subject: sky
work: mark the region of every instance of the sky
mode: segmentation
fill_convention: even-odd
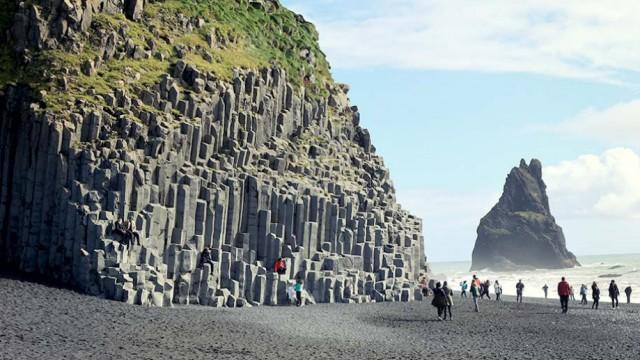
[[[374,144],[390,170],[401,206],[423,218],[427,261],[451,261],[470,260],[479,220],[498,201],[507,173],[523,159],[541,159],[552,212],[565,234],[568,248],[577,255],[640,253],[640,66],[640,3],[634,0],[594,1],[536,1],[324,0],[282,0],[285,5],[314,23],[320,34],[320,45],[331,63],[334,80],[350,85],[349,98],[361,111],[361,124],[370,130]]]

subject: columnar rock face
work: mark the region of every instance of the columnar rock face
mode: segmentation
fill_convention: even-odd
[[[478,235],[472,255],[472,271],[488,268],[494,270],[507,270],[545,268],[549,269],[579,266],[575,256],[567,250],[562,228],[558,226],[550,212],[545,183],[542,179],[542,166],[539,160],[533,158],[528,165],[523,159],[518,167],[514,167],[507,177],[502,196],[489,213],[482,218],[477,230]]]
[[[123,302],[161,306],[184,304],[237,307],[261,304],[287,304],[286,287],[296,278],[304,279],[309,301],[330,302],[406,301],[420,296],[414,285],[418,274],[425,269],[421,220],[402,210],[395,200],[393,184],[380,156],[376,155],[367,130],[359,126],[359,111],[348,103],[346,85],[328,84],[328,95],[311,97],[306,88],[290,82],[284,69],[275,65],[258,70],[236,69],[228,79],[200,70],[189,54],[203,50],[197,46],[176,48],[176,61],[167,60],[150,45],[135,44],[124,29],[108,32],[90,19],[96,13],[124,13],[128,19],[118,18],[124,25],[143,17],[143,1],[84,3],[63,2],[69,9],[49,18],[39,15],[40,6],[20,4],[11,42],[21,62],[30,57],[29,49],[76,46],[68,37],[85,38],[98,45],[96,59],[84,61],[79,68],[69,69],[56,80],[57,90],[76,96],[63,109],[51,107],[28,85],[6,85],[0,96],[0,264],[69,284],[82,291]],[[130,88],[124,83],[107,84],[108,90],[102,95],[89,88],[83,93],[72,93],[66,78],[93,79],[112,61],[141,61],[153,59],[170,62],[167,71],[143,87]],[[141,238],[141,245],[130,245],[113,230],[116,220],[130,219]],[[196,29],[208,20],[196,18],[183,20],[184,32]],[[274,261],[281,256],[287,261],[287,272],[281,276],[273,272]],[[212,248],[213,264],[199,264],[203,248]],[[254,6],[254,11],[265,11],[266,6]]]

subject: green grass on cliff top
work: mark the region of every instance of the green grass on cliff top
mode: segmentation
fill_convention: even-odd
[[[65,104],[75,96],[83,97],[82,91],[90,88],[101,94],[108,92],[118,80],[126,80],[131,85],[130,77],[125,70],[130,69],[141,76],[132,87],[144,87],[157,81],[162,73],[166,73],[177,58],[172,45],[166,44],[152,34],[151,28],[155,28],[162,34],[171,37],[174,44],[190,45],[201,48],[207,48],[205,35],[214,31],[226,39],[227,44],[219,48],[209,49],[214,58],[213,62],[205,61],[199,53],[188,53],[187,61],[194,64],[201,70],[213,72],[223,79],[228,79],[235,68],[257,68],[278,65],[285,69],[289,81],[297,85],[304,85],[312,95],[321,96],[327,95],[325,83],[332,83],[329,65],[318,44],[318,34],[314,26],[282,6],[266,11],[254,8],[247,0],[157,0],[146,3],[144,20],[137,22],[128,21],[122,14],[95,14],[93,21],[95,26],[114,29],[126,24],[128,36],[137,44],[144,45],[149,38],[157,42],[160,50],[170,54],[166,61],[125,59],[121,60],[112,59],[98,69],[98,75],[89,77],[81,74],[74,76],[70,90],[65,94],[50,91],[47,100],[53,110],[65,109]],[[34,62],[26,69],[17,68],[12,58],[11,44],[0,45],[0,88],[11,83],[26,83],[37,89],[51,89],[51,79],[41,74],[38,70],[47,70],[54,75],[63,68],[78,69],[82,60],[94,57],[98,51],[87,36],[83,53],[73,54],[58,50],[46,50],[34,53]],[[178,13],[190,17],[200,17],[206,19],[206,25],[187,34],[169,20],[177,18]],[[0,0],[0,28],[4,31],[10,26],[14,11],[7,5],[14,4],[13,0]],[[309,64],[298,55],[304,49],[310,49],[316,57],[315,65]],[[37,5],[44,0],[33,0]],[[170,19],[165,22],[160,19]]]

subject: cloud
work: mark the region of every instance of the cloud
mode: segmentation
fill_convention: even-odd
[[[576,159],[545,167],[543,175],[548,188],[551,205],[557,209],[551,209],[557,216],[570,218],[583,217],[590,217],[624,219],[640,219],[640,156],[629,148],[612,148],[599,155],[582,155]]]
[[[634,100],[624,103],[620,103],[605,109],[601,110],[590,108],[583,111],[571,119],[562,122],[552,127],[553,131],[582,137],[612,145],[623,145],[632,147],[636,147],[640,138],[640,100]]]
[[[321,45],[334,66],[342,68],[383,67],[447,70],[468,70],[533,73],[610,82],[621,82],[626,72],[640,71],[640,24],[637,20],[640,3],[634,0],[619,0],[612,3],[593,0],[571,0],[567,1],[543,0],[512,1],[508,0],[480,1],[470,0],[448,1],[422,0],[404,0],[394,1],[370,0],[365,7],[360,0],[322,1],[317,4],[302,0],[289,0],[286,5],[305,10],[304,15],[312,19],[319,28]]]

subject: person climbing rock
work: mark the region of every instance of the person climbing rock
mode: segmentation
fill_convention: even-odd
[[[134,245],[141,245],[140,239],[140,235],[134,229],[132,224],[128,219],[123,221],[116,221],[114,226],[113,233],[118,234],[122,239],[124,244],[130,247],[130,249]]]
[[[286,261],[281,257],[277,259],[274,264],[274,271],[279,274],[282,275],[286,273],[287,267]]]
[[[600,290],[596,282],[594,281],[591,287],[592,291],[592,298],[593,300],[592,309],[596,309],[597,310],[599,306],[600,292]]]
[[[571,287],[567,281],[566,282],[565,277],[562,277],[560,282],[558,284],[557,291],[560,298],[561,307],[562,309],[562,313],[565,314],[568,312],[568,305],[569,299],[571,292]]]
[[[205,247],[202,252],[200,259],[200,262],[199,266],[203,268],[206,263],[210,264],[212,270],[213,270],[215,263],[212,258],[211,252],[209,248]]]

